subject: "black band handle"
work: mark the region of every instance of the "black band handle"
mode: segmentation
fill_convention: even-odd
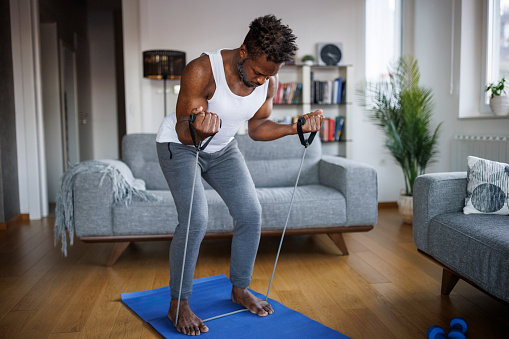
[[[297,124],[297,131],[302,145],[307,148],[312,143],[317,132],[311,132],[311,133],[308,139],[306,139],[304,138],[304,134],[302,128],[302,127],[305,123],[306,119],[302,117],[298,119]]]
[[[192,123],[196,120],[196,114],[191,114],[188,119],[189,124],[189,128],[193,144],[197,150],[200,150],[201,142],[196,143],[195,130],[195,129]]]
[[[206,142],[203,145],[201,141],[197,142],[199,143],[196,142],[195,129],[193,124],[196,120],[197,114],[190,114],[189,119],[188,117],[190,132],[191,136],[193,143],[193,144],[197,151],[203,151],[208,145],[214,136],[215,135],[210,136]],[[220,119],[220,126],[222,126],[222,122]]]

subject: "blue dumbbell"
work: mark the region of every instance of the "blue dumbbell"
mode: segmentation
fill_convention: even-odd
[[[464,333],[455,329],[454,329],[450,331],[447,336],[448,339],[465,339],[466,337]]]
[[[428,339],[465,339],[466,337],[464,333],[456,329],[451,330],[446,336],[445,331],[440,327],[438,326],[431,326],[428,330],[426,335]]]
[[[438,326],[431,326],[428,330],[426,334],[427,339],[446,339],[445,331],[440,327]]]
[[[466,338],[465,334],[468,328],[467,323],[463,318],[456,317],[452,319],[449,325],[451,327],[451,331],[446,337],[444,329],[438,326],[431,326],[426,333],[426,337],[429,339],[464,339]]]
[[[468,327],[467,324],[466,320],[460,317],[456,317],[451,320],[450,325],[451,330],[456,331],[458,331],[464,334],[466,333]]]

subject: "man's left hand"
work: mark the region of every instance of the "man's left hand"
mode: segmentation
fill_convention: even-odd
[[[316,132],[320,130],[321,127],[324,120],[324,118],[322,114],[323,113],[322,109],[319,109],[315,111],[304,115],[303,116],[306,121],[304,125],[302,127],[304,133],[312,132]]]

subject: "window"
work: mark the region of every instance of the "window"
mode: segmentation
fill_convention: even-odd
[[[509,0],[485,0],[485,14],[486,12],[485,21],[486,25],[485,28],[486,36],[485,34],[484,55],[485,60],[484,79],[485,77],[484,85],[497,81],[504,77],[509,81]],[[488,105],[489,101],[489,97],[487,93],[483,98],[483,104]]]
[[[380,76],[387,75],[388,66],[401,56],[401,27],[402,22],[401,17],[401,0],[366,0],[366,71],[366,77],[368,81],[374,81],[378,80]]]

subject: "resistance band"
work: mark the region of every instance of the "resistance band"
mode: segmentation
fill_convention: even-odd
[[[194,176],[191,197],[185,243],[183,260],[180,283],[176,318],[175,325],[177,328],[182,286],[187,248],[191,216],[198,165],[199,152],[205,149],[211,140],[213,136],[208,139],[206,143],[202,145],[201,142],[196,143],[194,126],[192,124],[196,118],[196,114],[191,114],[189,118],[189,124],[190,132],[196,151],[196,158]],[[304,150],[297,177],[291,199],[286,221],[284,226],[271,277],[267,293],[265,299],[267,302],[281,249],[285,233],[288,223],[293,203],[296,190],[302,169],[306,153],[307,148],[312,142],[317,132],[312,132],[308,139],[304,138],[302,127],[305,123],[305,118],[298,118],[297,127],[298,134],[302,145],[304,146]],[[242,312],[249,310],[247,308],[235,311],[216,316],[203,320],[205,322]]]
[[[304,134],[302,130],[302,126],[305,122],[305,119],[301,117],[298,119],[297,128],[298,133],[301,143],[304,147],[304,150],[299,169],[297,177],[292,195],[288,212],[285,224],[283,230],[274,266],[268,289],[266,296],[265,301],[267,301],[275,272],[281,249],[285,233],[288,223],[293,203],[296,190],[302,169],[306,153],[307,148],[312,142],[316,134],[316,132],[311,133],[308,139],[304,139]]]
[[[178,322],[181,294],[183,280],[184,274],[185,262],[187,250],[190,223],[193,204],[195,187],[196,181],[196,177],[198,166],[199,152],[204,150],[210,142],[215,135],[210,136],[208,140],[202,145],[202,141],[196,142],[195,131],[194,127],[192,123],[196,120],[196,114],[191,114],[189,117],[189,125],[191,137],[193,141],[193,144],[196,150],[196,154],[195,167],[193,181],[191,196],[186,234],[185,240],[183,260],[182,266],[180,283],[176,317],[175,322],[175,327],[177,327]]]

